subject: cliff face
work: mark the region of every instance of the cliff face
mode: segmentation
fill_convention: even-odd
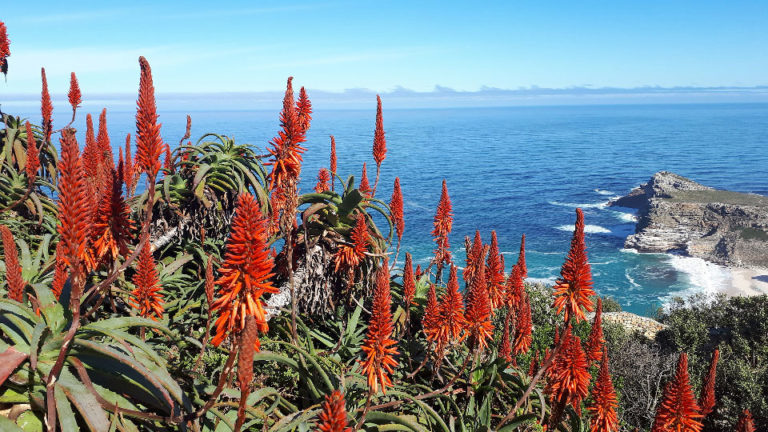
[[[636,233],[626,238],[625,247],[644,252],[677,252],[725,265],[768,267],[768,197],[713,189],[672,173],[663,171],[653,175],[649,182],[634,189],[627,195],[613,201],[610,205],[639,209]]]

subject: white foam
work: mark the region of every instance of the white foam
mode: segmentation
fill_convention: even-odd
[[[573,208],[606,208],[610,201],[608,201],[597,203],[571,203],[555,201],[549,201],[548,204],[556,206],[566,207]]]
[[[629,271],[629,269],[625,269],[625,276],[628,281],[633,288],[639,288],[641,287],[630,274]]]
[[[615,196],[616,194],[615,192],[604,190],[598,188],[593,190],[600,195],[609,196]]]
[[[631,223],[636,223],[638,219],[636,214],[632,213],[623,212],[617,211],[613,211],[612,214],[618,218],[620,220],[624,222]]]
[[[598,225],[585,225],[584,229],[585,233],[592,233],[590,234],[600,233],[607,234],[612,232],[608,229]],[[572,232],[574,229],[573,225],[562,225],[555,228],[562,231]]]
[[[688,257],[676,255],[669,255],[669,263],[677,272],[681,273],[684,280],[689,287],[680,291],[671,293],[664,299],[669,299],[676,296],[686,297],[693,294],[702,293],[710,296],[722,291],[727,288],[731,280],[731,271],[726,267],[708,262],[700,258]]]
[[[639,251],[635,250],[637,249],[621,248],[619,251],[622,253],[635,254],[639,254]]]

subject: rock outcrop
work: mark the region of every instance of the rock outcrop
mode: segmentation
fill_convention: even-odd
[[[613,201],[610,205],[638,209],[638,221],[635,234],[629,236],[625,242],[625,247],[644,252],[675,252],[729,266],[768,267],[768,197],[764,196],[713,189],[673,173],[662,171],[653,175],[649,182],[634,189],[627,195]]]

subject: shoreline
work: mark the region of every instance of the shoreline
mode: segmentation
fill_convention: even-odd
[[[729,297],[745,296],[768,295],[768,269],[760,268],[752,268],[726,267],[730,274],[730,284],[721,291]]]

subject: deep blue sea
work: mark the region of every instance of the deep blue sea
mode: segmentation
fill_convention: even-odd
[[[464,261],[463,238],[478,229],[487,241],[495,229],[509,268],[516,259],[521,233],[527,235],[527,258],[530,280],[551,282],[556,278],[568,248],[577,206],[585,211],[588,250],[597,293],[617,298],[625,310],[648,315],[672,296],[702,291],[711,292],[730,281],[728,271],[700,260],[660,254],[637,254],[622,249],[624,238],[634,230],[634,214],[627,210],[605,207],[607,201],[648,180],[656,171],[669,170],[717,188],[768,195],[768,104],[646,105],[386,110],[384,117],[388,153],[382,167],[382,182],[377,195],[388,202],[394,177],[400,176],[404,196],[406,228],[403,249],[412,253],[417,263],[428,263],[433,245],[429,234],[443,179],[447,181],[455,215],[451,244],[460,264]],[[336,136],[340,174],[360,176],[363,161],[368,163],[371,183],[376,173],[371,151],[376,106],[364,111],[316,111],[308,139],[303,176],[303,191],[311,189],[320,166],[328,166],[330,133]],[[192,107],[193,138],[205,132],[222,133],[263,148],[278,130],[278,111],[207,111]],[[111,112],[108,121],[113,144],[120,145],[135,128],[132,112]],[[165,140],[176,144],[183,133],[186,112],[160,112]],[[82,132],[84,121],[82,114],[77,123]]]

